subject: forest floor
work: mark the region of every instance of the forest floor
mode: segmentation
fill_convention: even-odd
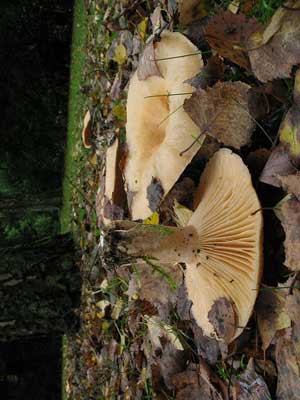
[[[298,111],[299,75],[293,66],[300,63],[300,52],[297,42],[300,32],[299,1],[290,1],[280,10],[281,1],[247,1],[235,3],[197,2],[199,6],[178,13],[175,0],[125,1],[91,0],[85,2],[85,10],[78,8],[80,22],[74,22],[74,38],[78,27],[78,53],[72,58],[78,63],[71,74],[69,140],[66,165],[65,194],[65,207],[63,211],[63,230],[71,226],[82,255],[81,271],[83,279],[82,302],[80,309],[81,328],[77,334],[68,336],[65,354],[65,397],[70,400],[143,399],[237,399],[241,400],[300,399],[300,326],[296,316],[300,308],[300,293],[297,286],[300,232],[294,222],[299,216],[299,172],[300,135],[297,129]],[[126,102],[129,77],[139,64],[139,60],[148,38],[155,32],[164,30],[166,25],[169,30],[183,32],[202,52],[205,68],[193,84],[197,90],[191,98],[197,103],[223,103],[222,108],[209,113],[222,117],[221,137],[214,137],[199,149],[190,166],[181,177],[171,199],[187,205],[186,193],[192,194],[207,161],[220,147],[229,147],[241,157],[248,167],[264,212],[264,272],[254,313],[242,334],[233,341],[224,337],[219,341],[205,336],[192,317],[188,317],[182,277],[150,263],[150,274],[134,266],[109,265],[101,254],[101,241],[103,224],[102,187],[105,180],[105,151],[117,140],[125,144]],[[150,218],[150,224],[175,224],[168,196]],[[185,109],[200,129],[212,137],[214,131],[220,132],[217,120],[203,121],[193,114],[195,104],[191,102]],[[120,219],[128,214],[127,206],[112,206],[105,218],[112,219],[115,215]],[[83,121],[88,110],[90,114],[87,132],[90,145],[84,148],[81,136]],[[230,91],[233,86],[247,88],[247,96],[237,89],[220,102],[216,89]],[[223,315],[225,331],[230,324]],[[153,284],[155,276],[161,279],[159,284]],[[192,186],[179,185],[188,180]],[[194,1],[185,1],[186,7]],[[87,25],[83,29],[83,17]]]

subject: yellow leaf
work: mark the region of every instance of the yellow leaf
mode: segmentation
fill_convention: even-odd
[[[119,44],[116,48],[115,50],[115,54],[113,59],[120,65],[122,65],[126,62],[127,56],[127,52],[125,47],[123,44]]]
[[[138,31],[142,40],[145,41],[146,34],[147,30],[148,22],[148,17],[145,18],[139,23],[137,29],[138,27]]]
[[[90,159],[90,163],[95,166],[97,165],[97,155],[95,152]]]
[[[156,212],[155,211],[152,215],[143,221],[144,224],[156,225],[159,224],[159,214]]]
[[[121,121],[126,121],[126,108],[125,104],[117,104],[113,109],[113,113],[116,118]]]
[[[182,227],[187,225],[193,213],[193,211],[186,207],[182,205],[181,205],[176,199],[174,203],[174,207],[175,221],[177,226]]]

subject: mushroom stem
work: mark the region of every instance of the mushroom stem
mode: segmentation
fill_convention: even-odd
[[[120,258],[124,260],[124,256],[131,258],[142,258],[146,257],[155,259],[162,263],[177,263],[181,262],[188,263],[196,260],[197,254],[191,250],[197,247],[198,234],[193,226],[178,227],[137,223],[129,221],[116,221],[107,228],[104,238],[104,250],[108,250],[114,258]]]

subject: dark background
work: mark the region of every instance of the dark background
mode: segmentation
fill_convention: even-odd
[[[73,0],[1,0],[0,5],[0,108],[1,112],[0,127],[0,247],[33,240],[46,235],[53,235],[59,231],[58,214],[62,191],[62,178],[67,126],[67,115]],[[20,340],[16,342],[0,342],[0,397],[4,400],[27,399],[34,400],[61,399],[61,337],[33,337]]]

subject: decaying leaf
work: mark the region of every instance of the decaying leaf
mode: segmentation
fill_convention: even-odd
[[[198,89],[198,88],[205,89],[209,86],[213,86],[217,81],[223,80],[224,76],[224,66],[223,62],[220,57],[216,56],[209,57],[209,59],[203,69],[199,74],[192,78],[185,81],[188,84]]]
[[[282,145],[278,145],[272,152],[263,170],[259,179],[262,182],[276,187],[280,187],[281,185],[280,177],[286,176],[295,172],[296,168],[294,164],[290,158],[289,154],[286,148]]]
[[[139,64],[137,71],[139,81],[140,80],[144,80],[152,76],[157,76],[161,77],[162,76],[160,71],[155,60],[155,45],[154,41],[150,41],[146,46],[140,59]]]
[[[238,149],[242,146],[249,144],[252,131],[254,127],[254,123],[249,113],[247,99],[247,93],[250,86],[242,82],[225,82],[223,83],[218,83],[206,91],[199,89],[188,99],[184,101],[184,109],[192,119],[199,127],[201,131],[215,138],[220,142]]]
[[[179,17],[179,23],[182,25],[189,25],[191,22],[199,20],[204,17],[207,13],[204,0],[177,0],[178,5]]]
[[[294,103],[293,103],[281,124],[279,130],[280,138],[281,142],[287,146],[292,157],[299,159],[300,155],[300,99],[299,95],[300,89],[300,70],[298,70],[296,74],[294,88]],[[300,19],[300,10],[299,12],[299,21]],[[299,38],[300,36],[300,27],[299,29]]]
[[[119,66],[124,65],[127,59],[127,51],[125,46],[121,43],[120,44],[119,43],[115,49],[114,60],[114,61],[118,63]]]
[[[246,43],[253,32],[256,32],[259,27],[259,23],[253,18],[249,20],[246,19],[245,15],[241,14],[235,14],[229,11],[223,11],[211,19],[208,25],[205,29],[205,36],[211,47],[217,51],[222,56],[230,60],[244,68],[250,69],[250,65],[246,47]]]
[[[214,400],[221,400],[225,398],[221,394],[222,390],[218,391],[215,387],[212,382],[221,384],[219,386],[223,386],[221,382],[210,370],[203,360],[200,360],[200,364],[190,364],[186,370],[180,373],[176,374],[173,378],[173,382],[176,389],[176,400],[197,400],[201,399]]]
[[[298,170],[295,174],[286,176],[279,177],[279,179],[281,183],[282,188],[287,192],[294,195],[300,202],[300,173]]]
[[[269,347],[278,330],[287,328],[291,326],[291,321],[286,309],[285,301],[286,295],[280,290],[272,290],[272,288],[266,288],[260,292],[256,305],[258,325],[259,332],[262,340],[262,347],[265,351]]]
[[[164,190],[162,185],[159,179],[155,178],[152,178],[151,184],[147,187],[147,198],[149,203],[149,207],[153,212],[156,211],[164,195]]]
[[[285,265],[290,269],[296,271],[300,271],[300,203],[296,198],[292,198],[285,202],[281,205],[282,225],[284,229],[286,237],[284,242],[285,254]]]
[[[211,323],[214,327],[218,338],[223,339],[227,343],[229,343],[235,333],[236,327],[236,316],[235,311],[233,306],[228,299],[224,298],[219,298],[221,299],[216,300],[208,314],[208,318]]]
[[[160,266],[161,270],[157,271],[153,270],[149,264],[138,264],[134,266],[134,272],[130,280],[127,294],[130,298],[135,297],[146,300],[157,308],[158,314],[162,317],[167,317],[171,307],[176,303],[177,297],[177,289],[173,287],[176,285],[180,286],[183,278],[182,272],[179,267],[175,269],[173,265],[164,265]]]
[[[241,375],[239,379],[234,384],[232,388],[233,400],[271,400],[271,396],[267,386],[263,378],[258,374],[256,372],[254,368],[254,361],[252,357],[248,363],[247,368]]]
[[[252,70],[258,79],[264,82],[278,78],[284,78],[289,77],[292,67],[300,62],[300,26],[299,22],[300,14],[300,0],[291,0],[286,2],[284,7],[279,8],[275,13],[267,26],[258,32],[253,33],[249,39],[248,47],[249,49],[249,56]]]

